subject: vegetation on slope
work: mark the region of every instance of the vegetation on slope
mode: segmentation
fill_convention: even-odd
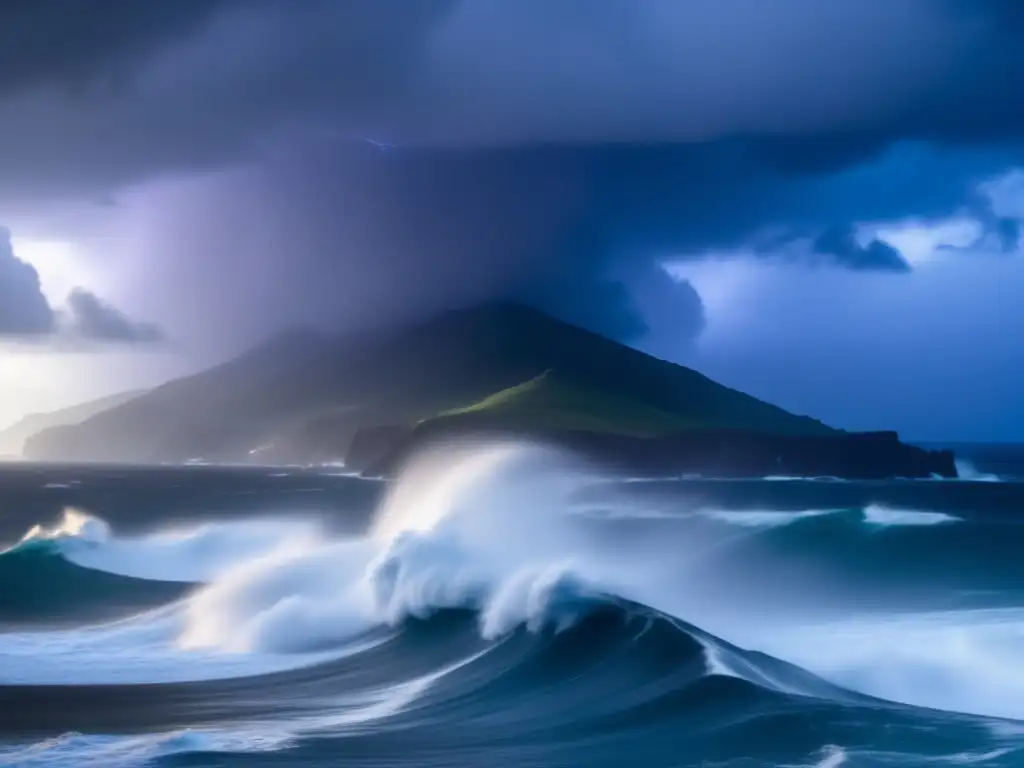
[[[690,426],[719,429],[738,429],[775,434],[804,435],[834,434],[835,430],[810,417],[799,416],[718,383],[692,369],[651,356],[610,339],[514,304],[498,303],[447,314],[416,329],[408,340],[416,339],[413,355],[422,355],[423,367],[435,370],[424,378],[458,372],[451,386],[440,387],[436,392],[461,393],[461,398],[447,408],[459,408],[497,392],[521,384],[551,369],[582,388],[675,416]],[[475,388],[480,394],[467,396]]]
[[[641,437],[655,437],[680,430],[699,427],[700,423],[669,412],[660,410],[628,397],[599,390],[569,379],[551,368],[533,379],[498,392],[471,405],[441,412],[441,418],[471,414],[486,417],[499,424],[567,430],[581,430]]]

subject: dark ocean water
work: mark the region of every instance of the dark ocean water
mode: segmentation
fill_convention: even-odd
[[[776,478],[751,481],[611,479],[597,476],[571,458],[546,449],[499,445],[428,455],[392,485],[346,477],[339,469],[174,467],[142,468],[10,466],[0,471],[0,766],[873,766],[1024,766],[1024,452],[1015,448],[971,449],[968,480],[864,483]]]

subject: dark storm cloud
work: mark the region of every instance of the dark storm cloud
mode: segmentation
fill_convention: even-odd
[[[266,317],[297,318],[344,326],[421,315],[455,305],[496,298],[521,300],[610,335],[630,339],[644,332],[648,324],[633,303],[634,284],[643,274],[661,274],[647,243],[619,238],[621,218],[606,206],[603,189],[581,181],[601,169],[589,157],[544,150],[397,150],[385,153],[363,142],[288,156],[249,171],[191,187],[170,199],[160,198],[150,204],[178,214],[164,217],[145,247],[157,265],[148,272],[158,285],[197,285],[189,304],[212,313],[233,311],[255,323]],[[696,299],[680,287],[681,303]],[[230,305],[219,298],[231,294]]]
[[[816,238],[813,244],[813,251],[818,254],[832,257],[853,269],[899,272],[908,272],[910,267],[899,251],[887,243],[874,239],[864,244],[858,241],[855,230],[849,226],[835,226],[826,230]]]
[[[157,317],[203,318],[210,328],[250,327],[250,337],[270,318],[280,322],[312,321],[344,327],[417,315],[492,297],[517,298],[609,335],[636,341],[645,331],[659,337],[673,327],[681,340],[701,327],[700,301],[688,286],[658,286],[659,263],[713,250],[756,249],[770,255],[789,242],[809,243],[842,221],[890,221],[907,215],[940,218],[959,209],[974,182],[999,166],[996,159],[973,153],[939,155],[919,147],[896,147],[853,169],[821,176],[771,147],[724,141],[715,145],[530,147],[494,149],[377,149],[369,144],[325,141],[274,157],[248,171],[187,183],[177,195],[152,198],[145,206],[161,214],[145,245],[148,278],[167,295]],[[854,271],[906,269],[905,261],[882,243],[864,248],[831,248],[828,263]],[[667,317],[672,294],[677,298],[678,319]],[[801,258],[821,263],[804,245]],[[660,307],[653,317],[645,309],[656,300]]]
[[[13,249],[10,232],[0,226],[0,338],[7,337],[41,339],[62,339],[68,336],[89,341],[115,343],[148,343],[162,340],[162,334],[158,326],[133,321],[116,308],[84,289],[75,288],[68,297],[66,313],[53,308],[43,292],[37,270],[30,264],[18,258]]]
[[[236,299],[226,305],[216,299],[246,283],[261,301],[240,314],[296,317],[320,307],[331,321],[347,326],[383,315],[416,314],[494,296],[526,300],[568,319],[621,338],[637,338],[652,322],[634,302],[662,301],[669,290],[655,290],[661,262],[710,248],[727,250],[758,242],[767,223],[786,223],[776,240],[816,239],[845,215],[864,222],[905,216],[909,198],[917,215],[946,216],[964,200],[966,169],[988,168],[985,157],[942,158],[912,147],[886,154],[848,175],[832,174],[826,187],[814,172],[790,163],[787,154],[739,142],[722,142],[717,145],[529,147],[486,149],[378,149],[366,143],[324,143],[269,160],[258,169],[204,188],[201,183],[179,199],[153,201],[152,206],[181,216],[157,232],[147,248],[162,266],[152,273],[158,285],[206,284],[211,295],[199,304],[214,313],[240,306]],[[906,270],[904,259],[881,242],[864,248],[845,242],[828,250],[830,262],[847,269]],[[694,318],[692,289],[680,286],[678,295],[680,315]],[[736,168],[749,169],[737,180]],[[662,309],[657,316],[671,326]]]
[[[71,318],[71,325],[75,332],[85,339],[101,342],[129,344],[151,343],[163,341],[163,334],[160,328],[154,324],[134,321],[115,307],[99,298],[93,293],[81,288],[72,289],[67,300],[67,310]]]
[[[633,295],[642,297],[642,302],[636,302],[637,310],[646,327],[646,332],[637,341],[637,345],[647,352],[666,359],[677,360],[687,355],[693,342],[704,332],[707,321],[705,306],[698,292],[690,282],[673,279],[661,268],[635,274],[625,284]]]
[[[405,146],[685,142],[771,137],[777,154],[789,153],[788,164],[823,169],[854,163],[900,138],[960,139],[986,127],[1004,133],[1021,127],[1004,119],[1014,108],[1016,42],[999,13],[1010,13],[1008,5],[963,4],[956,0],[835,0],[826,4],[807,0],[704,0],[682,3],[671,0],[526,0],[479,3],[455,0],[305,0],[301,4],[282,0],[183,0],[179,4],[115,0],[83,19],[85,0],[24,1],[11,6],[8,80],[19,96],[0,109],[0,147],[7,186],[42,192],[87,185],[110,186],[162,172],[209,168],[247,158],[273,136],[298,142],[320,135],[351,141],[367,138]]]
[[[862,247],[836,236],[859,222],[947,216],[964,205],[975,184],[1014,159],[1021,128],[1021,22],[1013,4],[935,0],[700,0],[518,0],[514,2],[345,0],[160,3],[171,17],[158,24],[135,3],[122,6],[124,25],[84,26],[84,37],[47,63],[29,53],[16,60],[7,101],[0,101],[0,202],[66,193],[100,197],[118,186],[163,174],[250,167],[236,186],[210,182],[209,213],[192,206],[170,230],[160,268],[181,278],[162,283],[183,302],[190,289],[219,270],[255,295],[274,297],[262,310],[280,314],[319,305],[347,320],[496,295],[518,296],[615,335],[631,336],[652,324],[632,302],[638,286],[657,279],[659,259],[801,238],[819,241],[840,267],[901,271],[906,261],[881,242]],[[255,288],[255,260],[280,262],[275,280]],[[678,288],[681,313],[700,318],[685,285]],[[963,148],[951,153],[929,153],[927,141]],[[210,313],[227,313],[235,303],[212,298]],[[1003,142],[984,154],[971,148],[980,139]],[[253,247],[228,249],[242,239]]]
[[[1003,217],[999,217],[996,222],[995,230],[1001,250],[1005,253],[1015,252],[1019,246],[1022,233],[1021,222],[1011,218]]]
[[[38,273],[33,266],[17,258],[12,247],[9,231],[0,226],[0,336],[27,336],[49,334],[55,329],[55,315],[42,291]]]
[[[104,0],[98,3],[91,0],[6,0],[0,7],[0,92],[35,87],[91,87],[104,82],[112,84],[124,79],[126,73],[164,45],[198,28],[223,0],[175,0],[171,2],[140,2],[136,0]]]
[[[456,6],[455,0],[344,0],[206,0],[153,3],[115,0],[77,34],[68,54],[52,56],[38,45],[18,54],[0,106],[0,159],[6,171],[0,182],[0,200],[40,199],[67,194],[101,197],[116,188],[161,174],[204,171],[253,160],[269,139],[288,133],[340,136],[351,141],[383,131],[382,126],[430,119],[433,97],[412,87],[424,70],[423,61],[430,30]],[[53,20],[46,13],[47,0],[37,10],[25,2],[22,26],[33,31],[30,37],[49,44],[76,29],[73,18]],[[78,8],[93,4],[64,0]]]

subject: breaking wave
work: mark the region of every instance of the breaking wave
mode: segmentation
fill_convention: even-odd
[[[55,527],[36,527],[0,556],[0,582],[37,585],[18,598],[0,597],[0,619],[48,618],[87,605],[117,610],[116,621],[0,633],[0,707],[31,690],[37,704],[0,725],[3,732],[48,734],[49,740],[0,752],[0,760],[23,766],[87,754],[98,764],[133,765],[181,753],[295,750],[296,761],[316,739],[358,739],[364,751],[387,763],[390,733],[445,744],[446,764],[476,764],[482,748],[503,744],[514,764],[542,754],[550,765],[580,749],[600,766],[604,755],[644,754],[683,735],[714,753],[736,739],[762,739],[805,699],[840,721],[852,709],[908,738],[921,728],[919,707],[941,710],[952,727],[972,733],[995,718],[1023,718],[1024,614],[1014,607],[897,610],[881,603],[835,612],[834,605],[865,579],[865,558],[882,578],[913,584],[915,563],[956,548],[949,531],[970,528],[962,518],[942,512],[877,505],[789,511],[714,509],[705,502],[646,507],[608,496],[597,509],[587,491],[598,479],[588,467],[556,451],[516,443],[424,454],[390,488],[365,536],[340,538],[308,520],[289,518],[222,522],[122,539],[97,517],[69,508]],[[837,765],[857,750],[798,741],[764,748],[777,764]],[[157,737],[71,737],[69,722],[83,733],[153,731],[170,719],[189,731]],[[951,575],[964,590],[986,575],[966,565]],[[112,724],[94,722],[108,696],[122,702]],[[48,733],[49,712],[66,712],[60,735]],[[944,742],[932,758],[965,753]]]

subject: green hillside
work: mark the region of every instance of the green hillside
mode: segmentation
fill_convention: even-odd
[[[623,395],[606,392],[572,381],[551,369],[521,384],[502,390],[471,405],[442,412],[441,417],[471,414],[493,417],[495,423],[555,429],[593,431],[641,437],[655,437],[675,431],[701,426],[698,422],[673,413],[657,409]]]

